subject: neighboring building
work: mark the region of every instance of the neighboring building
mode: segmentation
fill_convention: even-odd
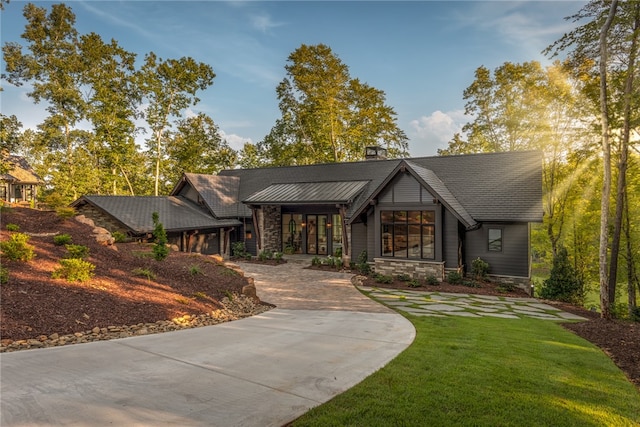
[[[442,280],[446,271],[467,268],[478,256],[490,264],[490,274],[509,278],[517,282],[526,282],[530,276],[530,222],[542,222],[542,160],[539,152],[514,152],[385,160],[379,160],[378,152],[373,152],[370,160],[359,162],[223,171],[218,175],[185,174],[166,200],[182,200],[189,209],[183,208],[185,213],[199,209],[212,219],[207,229],[184,223],[180,233],[210,233],[218,243],[209,247],[228,255],[230,242],[245,241],[247,249],[254,254],[267,250],[326,256],[341,252],[346,259],[355,261],[364,250],[377,271],[396,274],[403,272],[419,278],[432,276]],[[104,209],[123,223],[129,211],[126,199],[121,199],[119,211]],[[87,196],[79,200],[105,208],[107,197]],[[137,198],[130,197],[132,209],[138,205]],[[168,232],[166,220],[160,215]],[[167,212],[166,216],[179,214]]]
[[[3,163],[9,165],[9,170],[4,174],[0,174],[0,200],[12,203],[22,203],[26,204],[35,202],[39,188],[44,184],[43,180],[38,176],[23,157],[14,155],[8,155]]]

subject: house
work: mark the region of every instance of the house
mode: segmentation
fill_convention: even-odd
[[[525,284],[530,276],[530,223],[543,221],[541,154],[537,152],[513,152],[381,160],[375,147],[369,160],[358,162],[268,168],[224,170],[217,175],[184,174],[166,201],[179,201],[185,206],[175,209],[185,214],[167,211],[165,216],[182,215],[183,224],[172,229],[185,242],[189,233],[207,234],[212,242],[204,252],[215,250],[228,256],[230,243],[243,240],[248,251],[255,255],[264,250],[323,256],[338,254],[350,262],[365,254],[376,271],[388,274],[405,273],[417,278],[435,277],[442,280],[447,271],[468,268],[478,256],[490,264],[490,274]],[[85,202],[108,213],[123,224],[134,225],[128,217],[136,217],[143,199],[131,198],[118,200],[118,209],[108,209],[108,196],[87,196],[73,203],[79,208]],[[194,211],[209,217],[210,223],[196,227]],[[181,244],[182,250],[191,250],[191,246]],[[168,232],[171,228],[168,222],[165,226]]]
[[[23,157],[15,155],[7,155],[4,162],[8,167],[7,173],[0,174],[0,200],[12,203],[21,203],[25,204],[34,203],[36,199],[39,187],[44,184],[43,180],[37,175],[28,163]]]

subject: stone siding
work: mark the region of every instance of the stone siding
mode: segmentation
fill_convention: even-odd
[[[386,258],[374,258],[374,269],[376,273],[392,276],[403,274],[409,275],[411,278],[424,280],[431,276],[436,278],[440,282],[444,280],[444,262],[418,261],[404,259]]]
[[[82,214],[86,217],[92,219],[94,223],[97,227],[101,227],[106,229],[112,233],[116,231],[120,232],[126,235],[128,230],[116,221],[109,215],[89,204],[85,204],[75,209],[78,214]]]
[[[281,210],[280,206],[267,205],[262,207],[261,211],[262,213],[262,236],[263,246],[261,250],[282,251]]]

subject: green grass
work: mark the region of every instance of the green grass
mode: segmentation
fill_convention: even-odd
[[[636,426],[640,421],[640,394],[617,367],[596,347],[552,322],[533,319],[498,319],[436,318],[407,316],[415,326],[417,335],[413,344],[389,364],[353,388],[309,412],[295,422],[294,426],[615,426]]]

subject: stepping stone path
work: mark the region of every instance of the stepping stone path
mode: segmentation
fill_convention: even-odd
[[[579,321],[588,320],[581,316],[566,312],[533,298],[508,297],[466,294],[455,294],[451,293],[401,290],[361,286],[358,288],[372,298],[400,311],[404,311],[413,315],[438,317],[455,316],[480,318],[485,317],[494,317],[510,319],[517,319],[525,317],[547,320],[562,321]]]

